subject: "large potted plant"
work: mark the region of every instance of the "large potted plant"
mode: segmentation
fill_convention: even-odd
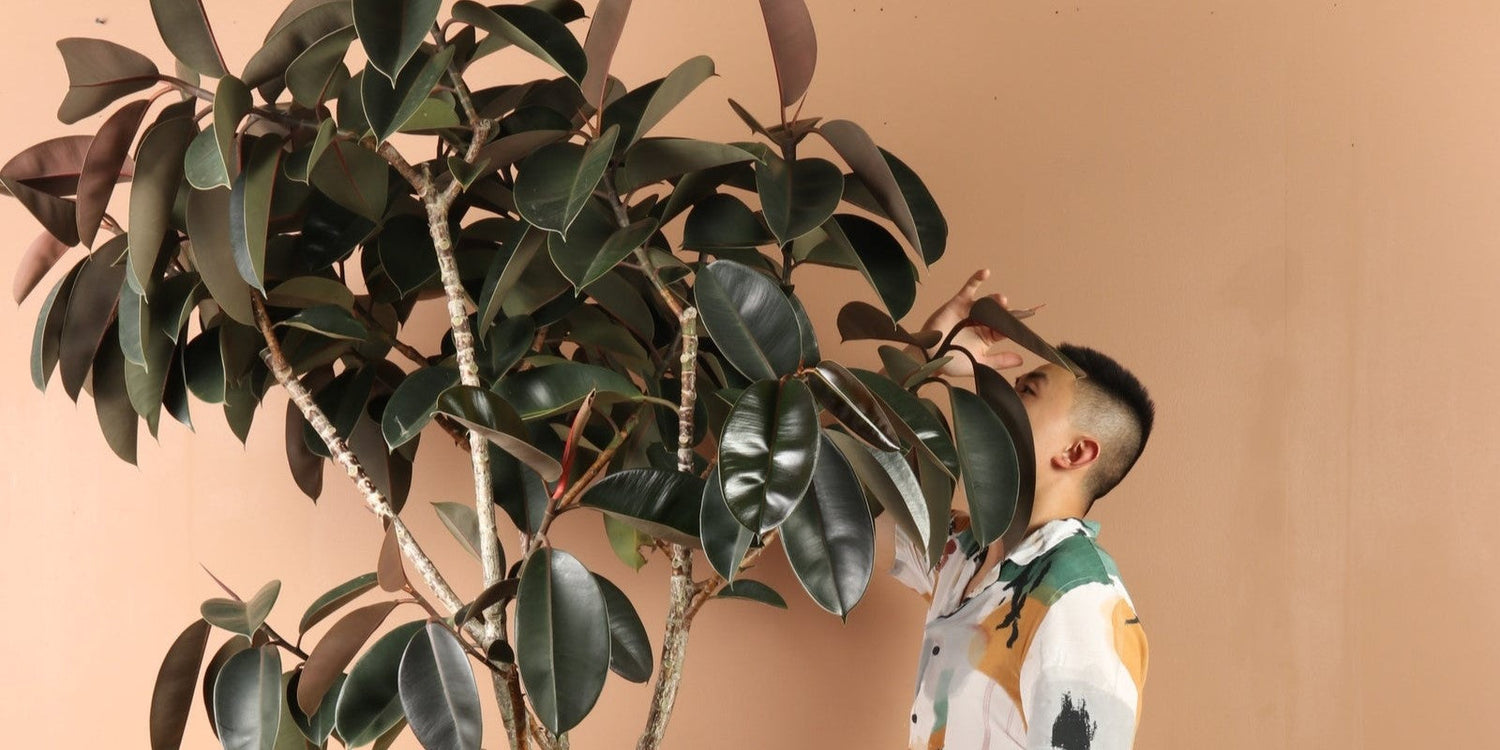
[[[710,601],[731,596],[784,605],[779,593],[740,574],[761,554],[785,554],[810,599],[841,618],[858,603],[872,574],[875,514],[886,513],[937,556],[956,485],[965,486],[980,540],[1019,535],[1029,506],[1032,460],[1025,411],[1001,376],[976,361],[973,391],[945,383],[942,364],[969,351],[897,324],[913,303],[918,267],[942,256],[947,232],[942,213],[916,174],[854,123],[800,115],[817,56],[811,19],[801,0],[761,0],[781,102],[768,126],[731,100],[751,139],[726,144],[658,134],[657,123],[715,71],[701,56],[633,89],[607,73],[631,3],[601,0],[581,44],[567,26],[585,16],[572,0],[491,6],[462,0],[442,19],[438,0],[293,0],[237,74],[226,62],[198,0],[152,0],[151,9],[177,69],[170,75],[144,55],[105,40],[72,38],[58,42],[71,83],[57,116],[65,125],[108,112],[96,132],[58,137],[24,149],[0,169],[0,182],[44,227],[23,256],[14,286],[18,303],[59,267],[38,315],[30,366],[38,389],[56,378],[71,398],[90,390],[105,441],[121,459],[134,462],[141,424],[154,436],[164,414],[190,425],[190,397],[219,406],[242,441],[271,389],[287,392],[286,450],[293,481],[316,499],[329,461],[352,482],[387,536],[374,568],[309,603],[293,635],[267,625],[280,583],[207,601],[164,658],[151,706],[151,747],[177,748],[200,680],[212,727],[227,749],[387,745],[407,726],[427,748],[480,747],[480,676],[488,676],[509,747],[559,747],[595,704],[609,672],[655,687],[638,748],[657,748],[668,726],[694,615]],[[470,459],[474,502],[432,504],[484,572],[482,591],[456,592],[402,519],[419,447],[445,432]],[[551,541],[553,520],[574,511],[603,513],[608,544],[635,569],[659,557],[671,592],[665,631],[653,639],[620,589]],[[882,340],[880,373],[827,361],[795,290],[795,270],[806,264],[839,267],[871,283],[884,308],[853,301],[837,317],[842,338]],[[474,61],[511,45],[553,67],[556,78],[481,85],[465,76]],[[1053,361],[1067,362],[1000,305],[983,299],[960,326],[989,325]],[[419,304],[444,305],[448,326],[441,333],[406,324]],[[822,139],[843,162],[797,155],[806,138]],[[110,197],[128,181],[128,214],[109,215]],[[951,425],[922,388],[946,390]]]

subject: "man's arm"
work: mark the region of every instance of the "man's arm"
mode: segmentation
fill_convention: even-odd
[[[1129,602],[1114,587],[1095,583],[1070,589],[1048,607],[1027,652],[1021,671],[1021,700],[1028,731],[1028,747],[1085,750],[1127,750],[1133,746],[1147,666],[1147,645],[1143,630]]]

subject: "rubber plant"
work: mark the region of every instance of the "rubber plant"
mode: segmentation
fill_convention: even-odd
[[[89,389],[109,448],[134,463],[141,423],[155,436],[164,413],[191,428],[190,397],[219,406],[242,441],[271,389],[286,391],[286,456],[295,485],[316,500],[331,460],[387,533],[374,568],[319,596],[285,637],[269,623],[281,584],[209,600],[167,651],[150,706],[151,747],[178,747],[200,682],[211,726],[225,748],[384,747],[408,727],[426,748],[478,748],[482,732],[478,675],[488,675],[510,748],[558,748],[597,702],[609,673],[655,685],[639,748],[657,748],[669,723],[693,617],[707,602],[734,597],[785,607],[783,597],[745,574],[765,551],[779,546],[814,603],[844,618],[864,594],[874,559],[873,513],[888,512],[937,558],[956,484],[965,485],[981,541],[1019,533],[1029,505],[1032,461],[1024,410],[1002,377],[978,365],[974,390],[946,386],[940,364],[967,351],[897,324],[913,303],[918,267],[943,255],[947,223],[916,173],[853,122],[799,116],[817,59],[813,26],[803,0],[762,0],[779,102],[769,126],[731,100],[751,139],[726,144],[659,134],[657,124],[715,71],[701,55],[634,89],[607,73],[631,2],[600,0],[582,44],[568,26],[585,14],[572,0],[491,6],[460,0],[443,19],[439,0],[294,0],[235,74],[198,0],[151,0],[150,7],[176,68],[170,75],[145,55],[101,38],[58,41],[70,83],[57,116],[66,125],[109,111],[94,134],[65,135],[24,149],[0,169],[0,182],[45,228],[25,252],[14,284],[17,303],[63,264],[38,313],[30,370],[42,390],[55,375],[71,399]],[[448,435],[471,462],[475,502],[431,505],[484,572],[482,591],[456,592],[405,523],[411,474],[423,433]],[[608,543],[631,568],[665,557],[671,606],[656,650],[629,598],[550,540],[553,521],[569,512],[602,513]],[[826,361],[792,281],[805,264],[845,268],[869,281],[884,308],[853,301],[837,317],[842,338],[881,340],[882,373]],[[466,75],[475,61],[510,47],[555,69],[557,77],[476,87]],[[1059,364],[1067,362],[1000,305],[981,303],[964,325],[990,325]],[[434,332],[406,324],[418,304],[443,304],[448,323],[439,340],[409,343]],[[821,139],[842,162],[797,155],[807,138]],[[946,387],[952,427],[921,388]],[[126,216],[107,212],[117,186],[130,183]],[[213,631],[228,637],[209,655]]]

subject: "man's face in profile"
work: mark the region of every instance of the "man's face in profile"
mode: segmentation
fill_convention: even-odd
[[[1027,412],[1032,429],[1039,476],[1046,470],[1046,465],[1050,457],[1065,450],[1074,438],[1075,432],[1070,415],[1077,385],[1076,379],[1071,373],[1056,365],[1048,363],[1016,378],[1015,388]]]

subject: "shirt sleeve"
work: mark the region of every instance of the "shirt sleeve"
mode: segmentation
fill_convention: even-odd
[[[1028,748],[1078,750],[1127,750],[1133,746],[1147,664],[1147,648],[1144,632],[1130,602],[1114,587],[1093,582],[1068,590],[1049,606],[1024,659],[1020,679],[1022,711],[1027,721]]]
[[[955,537],[968,527],[968,515],[958,510],[950,510],[947,539],[938,565],[928,568],[927,554],[918,540],[913,540],[899,524],[892,523],[895,549],[895,554],[890,573],[900,582],[922,595],[930,601],[933,597],[938,573],[956,548]]]

